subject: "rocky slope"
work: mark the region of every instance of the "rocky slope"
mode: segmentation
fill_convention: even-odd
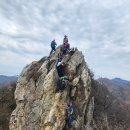
[[[94,80],[92,80],[92,94],[94,97],[94,111],[93,118],[98,129],[101,130],[130,130],[130,110],[128,106],[117,97],[110,92],[104,84],[98,81]]]
[[[10,130],[69,130],[66,125],[66,120],[67,116],[66,111],[67,105],[71,101],[74,106],[74,115],[75,119],[72,125],[71,130],[92,130],[91,125],[93,121],[94,98],[90,96],[91,92],[91,76],[88,68],[85,62],[84,57],[81,52],[76,49],[74,49],[63,58],[63,61],[67,64],[65,68],[65,73],[69,78],[66,88],[62,91],[56,92],[57,83],[59,79],[56,69],[55,65],[55,61],[59,52],[61,51],[59,46],[50,58],[45,57],[38,61],[33,62],[25,67],[20,75],[18,79],[15,93],[15,97],[17,106],[11,115],[10,124]],[[74,97],[70,100],[71,95]]]
[[[118,79],[120,78],[112,79],[112,80],[105,78],[102,78],[98,79],[99,82],[104,84],[110,92],[114,95],[120,100],[121,100],[126,103],[130,105],[130,88],[129,81],[121,80]]]

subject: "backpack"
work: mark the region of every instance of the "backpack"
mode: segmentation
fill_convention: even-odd
[[[63,91],[66,87],[66,80],[63,80],[59,79],[57,86],[57,91],[60,91],[58,90]]]

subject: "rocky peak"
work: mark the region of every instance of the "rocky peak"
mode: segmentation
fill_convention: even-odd
[[[90,123],[92,122],[93,113],[94,105],[94,98],[90,98],[91,88],[91,78],[90,73],[83,56],[82,52],[78,51],[78,49],[74,48],[67,54],[64,56],[63,60],[66,64],[64,71],[65,75],[70,79],[66,83],[66,88],[62,91],[56,91],[58,80],[59,82],[59,77],[57,73],[55,62],[60,51],[61,46],[59,46],[53,54],[49,57],[45,57],[38,61],[35,61],[25,67],[18,78],[17,85],[15,93],[15,97],[17,106],[11,115],[10,124],[10,130],[70,130],[68,129],[75,130],[86,130],[86,128],[91,129]],[[71,102],[74,106],[74,120],[72,123],[72,127],[70,128],[67,127],[67,105]]]

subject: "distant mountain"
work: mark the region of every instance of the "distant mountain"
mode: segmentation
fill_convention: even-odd
[[[107,87],[109,91],[117,97],[117,98],[123,100],[121,101],[125,101],[125,102],[130,104],[130,81],[125,80],[118,78],[111,79],[105,78],[100,78],[97,80],[101,82],[99,83],[102,83]]]
[[[120,84],[130,84],[130,81],[124,80],[120,78],[113,78],[112,81],[114,81]]]
[[[14,81],[18,80],[17,79],[17,76],[8,76],[0,75],[0,84],[3,84],[8,83]]]

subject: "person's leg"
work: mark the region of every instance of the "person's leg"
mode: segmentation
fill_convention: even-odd
[[[66,55],[67,51],[67,49],[64,49],[64,55]]]
[[[60,80],[57,82],[56,91],[54,92],[58,92],[60,89],[61,82]]]
[[[57,72],[59,77],[61,77],[60,70],[59,66],[58,68],[57,66]]]
[[[53,51],[53,49],[52,47],[50,54],[51,55]]]
[[[54,46],[53,50],[56,51],[56,48]]]
[[[62,80],[60,86],[59,90],[62,91],[64,90],[64,85],[62,84]]]
[[[57,70],[59,77],[63,77],[64,76],[63,73],[62,68],[63,67],[59,66],[58,65]]]
[[[52,49],[50,53],[50,56],[52,52],[56,50],[55,47],[52,47]]]
[[[63,91],[66,87],[66,80],[63,80],[62,83],[62,89]]]
[[[69,115],[68,114],[66,122],[67,126],[67,128],[71,128],[70,127]]]
[[[63,77],[64,76],[63,71],[61,66],[60,68],[60,77]]]
[[[71,128],[72,127],[71,123],[72,123],[71,115],[69,115],[68,120],[68,127]]]
[[[60,49],[60,52],[64,53],[63,52],[63,44]]]

